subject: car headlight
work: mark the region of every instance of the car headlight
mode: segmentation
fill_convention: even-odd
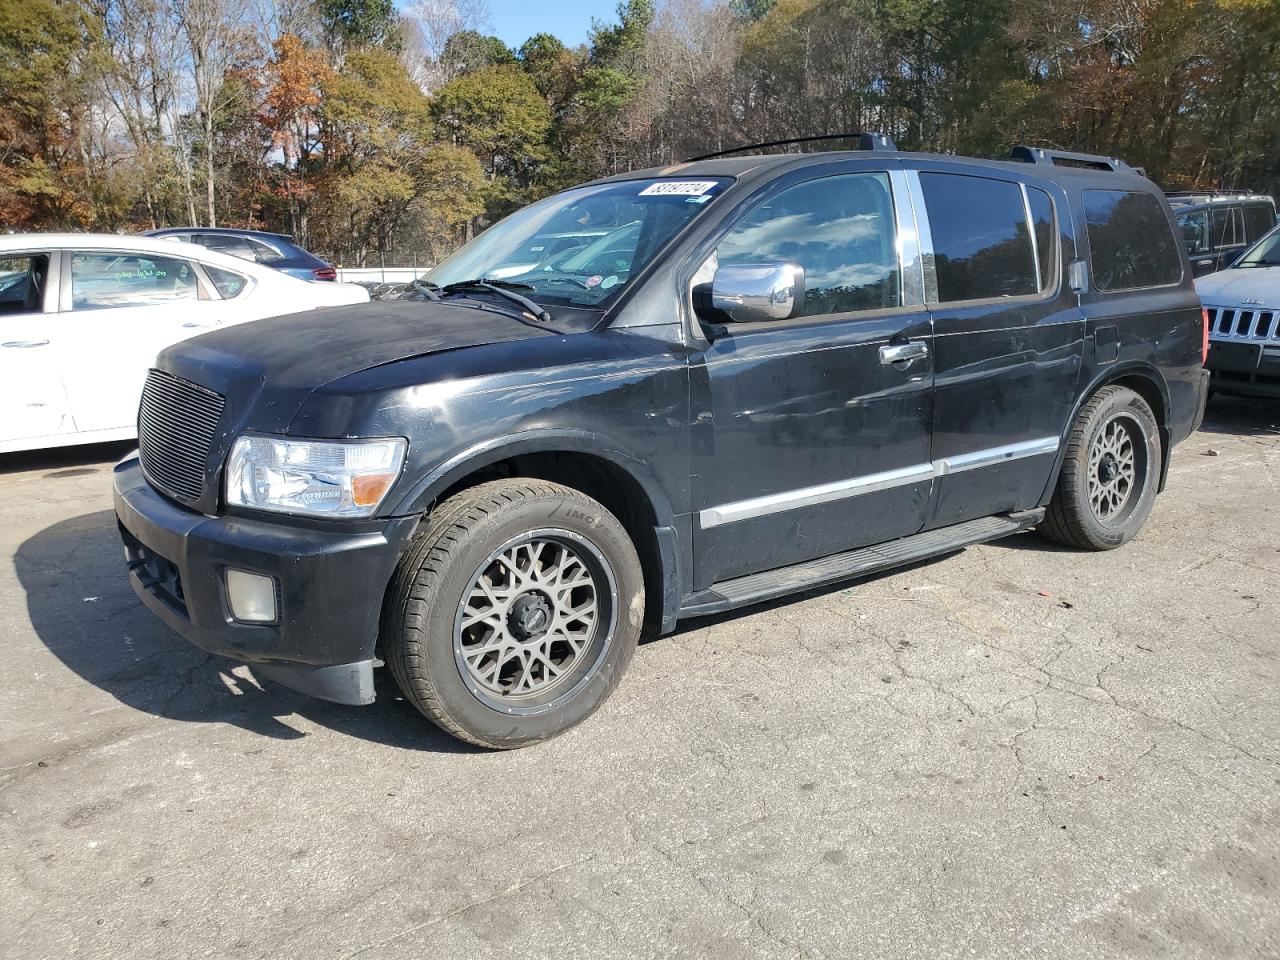
[[[262,510],[335,518],[366,518],[374,513],[397,478],[403,463],[408,441],[399,438],[351,441],[295,440],[261,436],[242,436],[236,440],[229,455],[226,476],[227,503]]]

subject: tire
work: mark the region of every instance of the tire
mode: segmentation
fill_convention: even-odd
[[[1081,409],[1071,429],[1057,487],[1038,531],[1053,541],[1082,550],[1112,550],[1128,542],[1138,533],[1154,505],[1161,462],[1160,432],[1150,407],[1138,394],[1127,388],[1113,385],[1100,389]],[[1124,477],[1126,449],[1132,474],[1126,483]]]
[[[431,513],[394,574],[383,609],[381,640],[385,657],[404,697],[441,729],[469,743],[492,749],[518,748],[556,736],[588,718],[612,692],[633,657],[644,617],[643,573],[634,547],[621,523],[598,502],[571,488],[539,480],[512,479],[484,483],[444,501]]]

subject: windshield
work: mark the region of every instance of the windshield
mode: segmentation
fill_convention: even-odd
[[[1280,228],[1276,228],[1261,239],[1254,246],[1244,253],[1233,266],[1237,267],[1280,266]]]
[[[598,308],[622,291],[647,263],[729,184],[724,178],[627,180],[573,189],[528,206],[488,229],[429,272],[425,279],[441,287],[469,280],[499,280],[508,285],[523,284],[519,291],[536,302]]]

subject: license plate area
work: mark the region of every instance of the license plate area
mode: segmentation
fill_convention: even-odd
[[[1257,370],[1262,353],[1262,344],[1242,343],[1211,342],[1208,365],[1213,371],[1251,373]]]
[[[184,618],[189,620],[189,615],[182,583],[180,570],[176,564],[144,545],[125,528],[121,524],[120,529],[130,573],[137,576],[142,587]]]

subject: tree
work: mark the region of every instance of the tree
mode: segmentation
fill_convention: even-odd
[[[399,17],[393,0],[315,0],[315,9],[320,22],[323,39],[327,47],[340,53],[354,49],[381,46],[396,50],[400,42],[397,26]]]
[[[269,133],[275,146],[280,149],[282,158],[275,184],[275,193],[286,202],[290,221],[290,233],[305,245],[308,238],[307,214],[310,195],[314,191],[313,170],[320,151],[320,118],[324,88],[334,82],[334,75],[321,52],[307,47],[298,35],[286,34],[275,41],[273,57],[266,69],[267,87],[259,120]]]
[[[95,216],[85,180],[86,138],[101,24],[80,5],[56,0],[28,0],[21,4],[0,4],[0,179],[0,223],[23,227],[76,226],[91,222]]]
[[[471,220],[482,208],[480,197],[484,179],[477,159],[467,151],[435,142],[426,99],[398,58],[383,50],[366,50],[350,54],[342,69],[323,84],[324,148],[327,166],[317,191],[317,208],[323,208],[323,228],[330,237],[344,237],[361,264],[371,249],[383,252],[414,210],[421,211],[427,198],[439,207],[428,214],[442,231],[452,231],[459,222]]]
[[[214,136],[220,112],[228,106],[238,91],[224,83],[227,74],[253,46],[254,38],[248,23],[248,0],[170,0],[176,20],[185,39],[189,56],[195,108],[201,142],[205,180],[205,219],[208,226],[217,225]]]
[[[451,76],[455,77],[488,67],[516,63],[516,56],[498,37],[482,34],[473,30],[464,30],[452,35],[447,41],[441,58],[442,64]]]
[[[515,65],[502,65],[485,68],[459,77],[438,92],[432,102],[431,112],[442,133],[450,136],[454,144],[471,148],[478,158],[489,182],[489,212],[497,216],[525,197],[524,189],[533,184],[539,167],[546,159],[545,144],[551,122],[550,108],[528,75]]]

